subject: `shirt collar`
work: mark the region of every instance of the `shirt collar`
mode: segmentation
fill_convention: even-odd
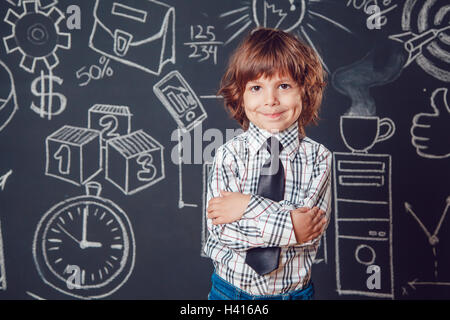
[[[257,127],[257,126],[250,122],[247,132],[250,154],[252,156],[256,155],[264,143],[270,136],[274,136],[279,140],[283,147],[282,152],[287,152],[289,158],[293,160],[298,149],[299,145],[299,139],[300,137],[298,129],[298,123],[296,120],[291,126],[281,132],[273,133]]]

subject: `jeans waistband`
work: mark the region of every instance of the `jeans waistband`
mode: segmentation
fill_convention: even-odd
[[[314,287],[311,281],[303,288],[298,290],[288,292],[283,294],[269,295],[252,295],[234,286],[228,282],[223,279],[214,272],[213,273],[211,278],[213,290],[217,290],[220,295],[225,299],[236,300],[308,300],[313,299],[314,291]]]

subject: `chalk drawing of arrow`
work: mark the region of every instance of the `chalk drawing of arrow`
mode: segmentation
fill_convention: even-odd
[[[446,200],[446,206],[437,226],[433,234],[431,234],[412,209],[412,206],[407,202],[405,202],[405,207],[406,211],[410,213],[415,219],[423,230],[427,236],[431,245],[436,245],[439,241],[437,235],[444,221],[450,206],[450,196],[448,196]]]
[[[437,235],[442,224],[445,219],[447,213],[450,206],[450,196],[448,196],[446,200],[446,206],[436,229],[434,233],[434,235]]]
[[[415,290],[417,288],[414,286],[427,285],[446,286],[450,286],[450,282],[428,282],[416,281],[418,280],[417,278],[409,282],[408,283],[408,284],[411,288]]]
[[[412,206],[407,202],[405,202],[405,207],[406,211],[410,213],[415,219],[418,223],[419,225],[423,230],[429,239],[433,236],[431,234],[428,230],[418,217],[414,212],[412,209]]]

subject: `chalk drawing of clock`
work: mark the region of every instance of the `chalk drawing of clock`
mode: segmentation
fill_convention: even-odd
[[[135,241],[131,225],[127,216],[118,206],[111,201],[100,197],[101,185],[96,182],[90,182],[85,185],[87,195],[71,198],[57,204],[47,211],[38,224],[33,241],[33,256],[39,274],[45,283],[65,294],[82,299],[96,299],[105,297],[111,294],[121,287],[128,279],[134,267],[135,255]]]

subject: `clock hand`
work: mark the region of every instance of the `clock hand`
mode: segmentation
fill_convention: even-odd
[[[57,226],[67,235],[76,242],[81,245],[80,241],[77,239],[64,228],[58,223]]]
[[[80,245],[83,249],[86,248],[97,248],[102,247],[102,243],[98,242],[90,241],[81,241]]]
[[[86,207],[83,208],[83,215],[82,234],[82,240],[79,242],[80,248],[84,249],[87,248],[94,247],[92,248],[102,247],[102,244],[99,242],[88,241],[87,238],[87,224],[88,208],[86,204]]]
[[[98,247],[102,247],[102,243],[98,242],[83,240],[80,241],[77,239],[64,228],[59,224],[56,225],[66,234],[72,239],[79,244],[82,249],[93,247],[94,248]]]
[[[88,210],[87,206],[83,208],[83,215],[82,232],[82,242],[86,242],[87,241],[86,237],[87,231],[87,220]],[[81,247],[81,244],[80,245]]]

